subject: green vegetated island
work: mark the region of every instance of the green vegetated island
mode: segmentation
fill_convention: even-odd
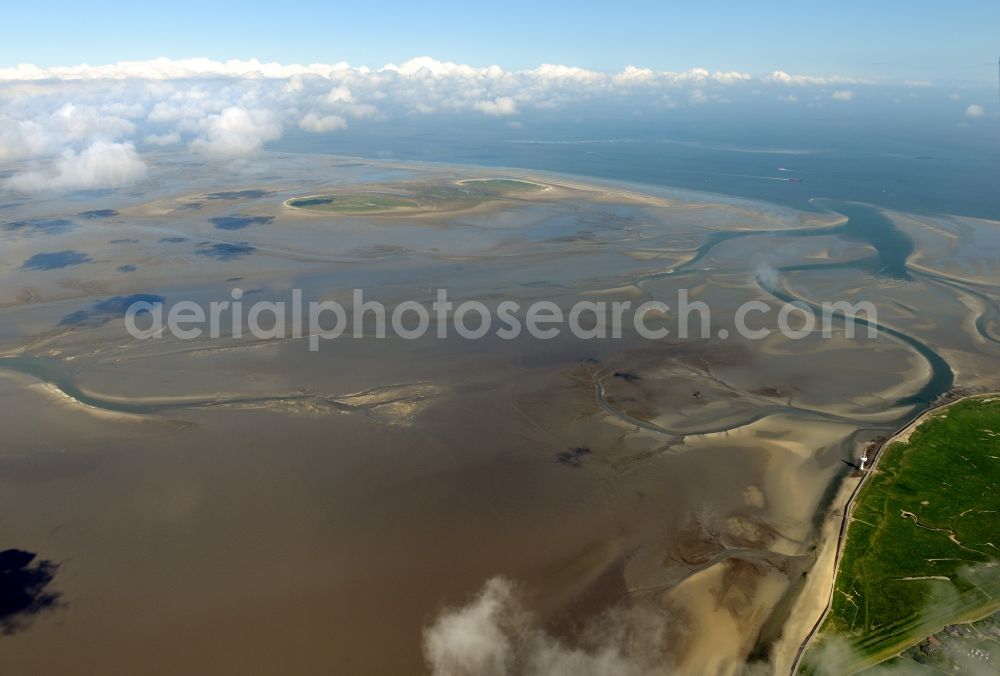
[[[488,201],[544,190],[548,186],[526,180],[506,178],[470,179],[447,183],[424,184],[410,189],[345,191],[294,198],[285,201],[286,206],[296,209],[347,215],[356,214],[385,214],[454,211],[473,207]]]
[[[933,413],[904,440],[890,442],[854,501],[828,615],[804,656],[803,671],[817,673],[853,673],[894,656],[952,624],[970,622],[1000,610],[1000,406],[1000,395],[968,398]]]

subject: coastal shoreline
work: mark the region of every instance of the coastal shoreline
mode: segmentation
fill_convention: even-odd
[[[809,578],[799,598],[794,605],[790,616],[790,620],[798,614],[803,615],[816,608],[822,600],[822,612],[799,643],[786,673],[795,675],[810,641],[815,638],[829,613],[842,554],[847,540],[847,533],[856,500],[868,478],[874,474],[886,448],[893,444],[907,442],[918,427],[943,411],[964,401],[1000,396],[998,392],[966,394],[942,400],[934,404],[893,434],[876,445],[871,466],[859,478],[852,473],[844,477],[824,520],[818,545],[816,562],[809,573]],[[791,647],[796,644],[787,640],[774,653],[774,673],[785,673],[784,665],[788,664]],[[831,567],[830,554],[832,549],[834,555]]]

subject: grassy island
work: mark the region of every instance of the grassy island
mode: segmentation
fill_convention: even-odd
[[[349,191],[308,196],[289,199],[285,202],[286,206],[296,209],[346,215],[357,214],[412,214],[453,211],[475,207],[484,202],[541,190],[547,186],[525,180],[505,178],[489,178],[485,179],[469,179],[448,183],[423,184],[409,188],[399,187],[390,192],[377,190]]]

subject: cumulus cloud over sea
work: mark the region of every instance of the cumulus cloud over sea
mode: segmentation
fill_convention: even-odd
[[[668,652],[666,614],[639,606],[615,609],[591,621],[575,642],[569,643],[547,632],[525,607],[515,585],[504,577],[497,577],[488,581],[476,597],[468,605],[443,611],[424,633],[424,652],[426,661],[433,676],[598,676],[609,674],[624,676],[652,676],[671,666]]]
[[[132,143],[114,143],[98,139],[79,152],[67,149],[45,169],[31,170],[15,175],[6,182],[8,187],[28,192],[49,189],[76,188],[115,188],[133,184],[146,175],[146,167]]]
[[[6,190],[115,188],[144,179],[147,162],[143,155],[164,148],[181,148],[209,162],[252,156],[290,132],[313,134],[350,133],[352,126],[362,121],[389,121],[410,116],[463,115],[502,121],[507,128],[520,128],[516,121],[539,111],[563,111],[570,116],[587,105],[626,105],[636,109],[663,111],[685,106],[724,105],[736,98],[772,91],[771,99],[796,102],[810,89],[823,90],[808,97],[850,102],[856,89],[877,84],[841,76],[808,76],[776,71],[764,75],[697,68],[676,72],[629,66],[617,73],[605,73],[572,66],[545,64],[532,69],[511,71],[496,65],[478,67],[421,57],[375,69],[346,63],[291,65],[244,60],[166,59],[46,68],[26,65],[0,69],[0,167],[7,176],[0,184]]]

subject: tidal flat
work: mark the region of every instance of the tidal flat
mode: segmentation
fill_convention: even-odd
[[[516,581],[540,628],[571,646],[590,619],[642,609],[663,618],[656,657],[666,668],[691,673],[737,673],[747,661],[770,665],[774,648],[815,621],[792,611],[815,560],[825,512],[863,445],[904,425],[950,389],[996,389],[1000,362],[1000,279],[976,242],[996,242],[1000,222],[917,216],[824,199],[807,211],[705,193],[593,181],[540,172],[350,160],[326,156],[266,154],[251,168],[202,166],[166,153],[157,157],[150,189],[114,194],[85,192],[20,201],[3,210],[0,279],[0,550],[24,550],[53,565],[44,593],[54,599],[0,638],[0,673],[75,673],[83,663],[95,673],[418,673],[424,670],[423,632],[444,609],[466,605],[495,575]],[[564,309],[580,301],[672,301],[682,288],[712,308],[710,336],[649,340],[628,329],[617,339],[460,338],[339,337],[311,352],[305,338],[133,339],[121,321],[128,302],[225,301],[238,286],[250,300],[283,301],[297,288],[309,299],[350,303],[352,288],[384,303],[432,302],[441,287],[456,301],[552,301]],[[819,302],[868,300],[879,309],[879,335],[847,337],[842,320],[831,338],[718,336],[741,303]],[[294,201],[332,195],[424,195],[451,185],[427,210],[416,199],[371,213],[363,196],[342,211],[293,208]]]

